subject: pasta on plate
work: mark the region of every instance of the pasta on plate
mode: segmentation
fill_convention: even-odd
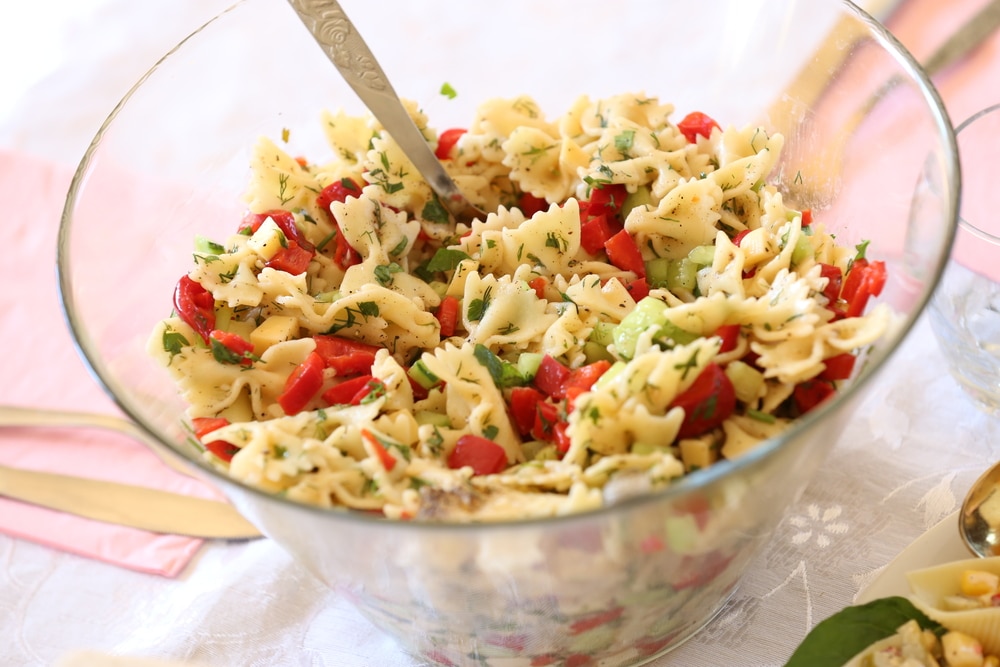
[[[379,511],[389,518],[465,521],[504,520],[565,514],[598,508],[619,492],[660,488],[691,471],[748,451],[827,398],[852,372],[856,357],[886,331],[891,316],[887,305],[866,306],[885,281],[885,264],[865,258],[865,246],[843,248],[810,212],[791,209],[767,178],[779,159],[783,138],[756,127],[723,129],[709,117],[695,112],[674,124],[672,105],[629,93],[606,99],[579,98],[565,114],[551,122],[530,98],[488,100],[467,128],[437,133],[413,104],[409,112],[470,201],[490,212],[484,219],[454,220],[389,135],[374,120],[327,112],[321,118],[333,158],[315,163],[264,137],[255,146],[247,196],[248,214],[224,243],[198,238],[194,266],[176,286],[173,315],[157,324],[148,349],[176,379],[206,458],[239,481],[309,504]]]

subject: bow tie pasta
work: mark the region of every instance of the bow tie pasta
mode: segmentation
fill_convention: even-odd
[[[221,243],[198,239],[193,268],[177,282],[173,314],[157,325],[148,348],[176,380],[206,459],[243,482],[310,504],[381,511],[387,518],[481,521],[548,516],[585,511],[609,502],[617,480],[641,480],[641,489],[655,489],[720,459],[737,457],[778,433],[827,398],[852,374],[856,358],[890,326],[888,306],[868,305],[885,282],[885,265],[865,258],[865,246],[842,248],[810,212],[791,209],[767,178],[779,159],[783,139],[760,128],[722,128],[705,114],[693,113],[675,123],[673,106],[635,94],[598,100],[582,97],[560,118],[548,121],[533,99],[490,99],[467,127],[437,134],[413,104],[410,113],[467,197],[489,214],[478,220],[454,219],[391,138],[374,120],[327,113],[323,119],[331,157],[324,163],[291,156],[279,143],[261,138],[254,151],[245,217]]]

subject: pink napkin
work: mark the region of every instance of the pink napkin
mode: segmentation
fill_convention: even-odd
[[[89,373],[74,346],[59,303],[55,263],[56,237],[64,200],[72,175],[69,170],[30,157],[0,151],[0,197],[6,253],[3,260],[5,280],[0,295],[0,345],[4,351],[0,374],[0,403],[52,409],[121,414]],[[221,499],[221,494],[206,484],[171,470],[141,443],[103,429],[21,429],[0,429],[0,463],[9,466],[123,482],[201,497]],[[144,572],[176,576],[196,553],[203,540],[155,533],[98,522],[13,501],[0,497],[0,532],[90,558]]]

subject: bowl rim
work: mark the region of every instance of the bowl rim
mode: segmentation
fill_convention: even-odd
[[[226,15],[252,0],[237,0],[181,40],[150,67],[125,94],[102,124],[74,172],[61,216],[57,241],[56,268],[60,303],[75,346],[91,376],[120,409],[153,440],[194,466],[222,482],[221,487],[233,486],[262,498],[301,511],[311,512],[324,519],[343,520],[369,525],[391,525],[400,530],[445,530],[450,531],[495,530],[570,523],[629,511],[648,504],[659,503],[706,488],[745,469],[751,468],[778,454],[788,443],[856,398],[891,360],[918,322],[943,274],[960,220],[961,176],[955,130],[940,94],[918,61],[884,25],[850,0],[837,0],[845,14],[854,14],[908,75],[927,104],[942,145],[946,149],[947,191],[952,193],[947,224],[951,230],[930,278],[930,288],[916,300],[912,314],[895,329],[895,345],[880,351],[870,369],[817,408],[796,419],[789,428],[734,459],[722,459],[708,467],[687,473],[663,488],[627,497],[591,510],[549,517],[465,522],[403,521],[341,507],[323,507],[294,501],[247,484],[227,475],[201,458],[162,437],[141,414],[116,395],[88,335],[78,324],[70,276],[69,242],[71,221],[77,196],[86,179],[93,156],[103,135],[138,89],[166,61],[187,43]]]

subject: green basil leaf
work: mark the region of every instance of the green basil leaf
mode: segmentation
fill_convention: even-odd
[[[944,628],[930,619],[905,598],[899,596],[878,599],[863,605],[848,607],[816,625],[788,660],[785,667],[841,667],[865,649],[880,640],[894,635],[898,628],[910,620],[915,620],[922,628],[931,630],[940,635],[944,633]]]

